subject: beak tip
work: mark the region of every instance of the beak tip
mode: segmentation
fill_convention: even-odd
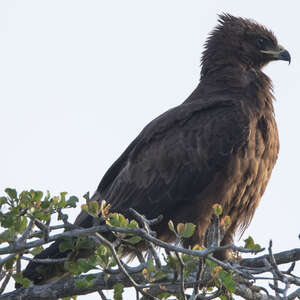
[[[290,66],[291,61],[291,57],[289,52],[287,50],[283,50],[279,52],[279,59],[281,60],[288,61],[288,62]]]

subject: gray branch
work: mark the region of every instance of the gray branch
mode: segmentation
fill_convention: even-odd
[[[47,230],[39,225],[40,231],[32,233],[33,221],[21,237],[9,246],[0,248],[0,255],[8,255],[0,261],[2,265],[17,254],[21,254],[20,259],[30,260],[43,263],[52,263],[65,261],[67,259],[32,259],[22,256],[23,253],[32,248],[46,244],[65,237],[89,236],[98,242],[108,246],[118,265],[118,270],[109,270],[98,273],[92,285],[86,288],[78,288],[74,282],[79,279],[83,279],[88,275],[83,275],[71,278],[64,278],[58,281],[44,285],[24,288],[2,295],[0,299],[36,299],[54,299],[97,292],[103,298],[102,290],[111,290],[116,283],[121,283],[126,287],[134,287],[138,293],[145,295],[142,299],[150,298],[154,299],[162,291],[161,286],[163,286],[168,290],[179,293],[186,299],[203,299],[207,300],[216,298],[222,290],[220,289],[214,293],[202,297],[195,293],[190,297],[185,295],[185,289],[192,288],[197,292],[197,287],[204,287],[215,286],[208,269],[203,266],[204,271],[197,270],[189,276],[187,280],[183,280],[184,262],[180,261],[181,269],[179,276],[174,274],[174,271],[167,266],[162,266],[156,253],[155,247],[162,247],[168,252],[174,252],[180,260],[179,253],[191,255],[203,261],[208,257],[224,269],[236,275],[236,289],[235,294],[239,295],[245,299],[254,300],[267,300],[282,299],[291,300],[300,296],[300,288],[288,295],[287,291],[292,283],[295,286],[300,286],[300,279],[292,273],[294,264],[286,271],[280,271],[277,265],[293,262],[300,260],[300,249],[294,249],[274,254],[272,252],[272,243],[269,247],[269,254],[234,262],[226,261],[221,261],[210,255],[216,251],[228,249],[244,253],[257,253],[264,250],[247,249],[233,245],[219,246],[221,232],[218,228],[218,223],[213,222],[212,227],[207,236],[208,248],[201,250],[186,249],[180,246],[167,243],[156,238],[150,228],[151,224],[160,219],[148,220],[136,212],[136,216],[142,224],[143,228],[132,229],[105,225],[86,228],[77,228],[58,234],[50,234],[52,230],[63,228],[71,229],[69,223],[64,219],[64,225],[50,227],[47,223]],[[150,252],[155,257],[156,265],[167,275],[158,282],[149,282],[140,272],[144,267],[145,261],[140,254],[140,266],[133,268],[126,266],[118,257],[115,249],[116,245],[107,240],[100,233],[111,232],[125,234],[133,234],[142,238],[150,247]],[[280,281],[285,284],[285,289],[279,289],[277,284],[271,286],[275,292],[276,296],[269,295],[264,288],[252,284],[257,279],[273,280],[275,282]],[[268,277],[259,277],[254,275],[268,272],[272,275]],[[43,235],[38,240],[27,242],[30,237]],[[6,285],[1,288],[2,293]],[[8,280],[11,274],[4,281]],[[110,275],[108,279],[106,274]]]

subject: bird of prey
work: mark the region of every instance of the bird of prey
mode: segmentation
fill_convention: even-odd
[[[188,98],[181,104],[167,111],[149,123],[108,170],[102,179],[92,200],[100,201],[104,198],[111,206],[111,211],[119,212],[131,219],[129,208],[133,208],[150,219],[163,214],[163,221],[153,227],[161,240],[172,241],[173,236],[167,225],[168,221],[179,222],[191,222],[197,225],[194,235],[186,241],[186,245],[203,244],[206,231],[211,222],[213,212],[212,205],[218,203],[222,205],[224,215],[230,215],[232,223],[225,233],[221,245],[232,243],[235,231],[245,229],[249,224],[264,192],[278,155],[279,145],[278,132],[274,116],[272,86],[271,81],[262,69],[271,61],[281,60],[291,62],[290,53],[280,45],[272,32],[254,21],[226,14],[219,15],[218,24],[206,41],[201,62],[202,67],[200,83]],[[37,273],[37,268],[46,266],[31,261],[22,275],[37,284],[44,283],[55,274],[51,271]],[[58,251],[59,240],[38,255],[37,258],[55,258],[67,255]],[[93,226],[93,218],[83,211],[76,219],[75,224],[84,227]]]

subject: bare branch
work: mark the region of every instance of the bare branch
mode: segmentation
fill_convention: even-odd
[[[100,296],[102,300],[107,300],[107,298],[104,294],[102,290],[100,290],[99,288],[98,293]]]
[[[46,263],[44,264],[59,263],[64,262],[68,260],[68,258],[62,258],[52,259],[54,258],[44,259],[28,258],[29,257],[22,256],[22,258],[23,260],[30,261],[38,263]]]
[[[4,265],[9,259],[19,255],[18,269],[20,269],[20,263],[21,259],[41,263],[61,263],[68,260],[67,258],[51,259],[33,259],[22,255],[27,250],[66,237],[88,236],[100,244],[106,245],[109,249],[119,269],[109,269],[97,274],[96,278],[91,285],[85,288],[80,288],[75,285],[75,280],[87,278],[83,276],[64,279],[47,285],[33,286],[26,289],[22,288],[10,293],[0,296],[0,299],[16,299],[21,296],[23,300],[30,299],[54,299],[76,295],[82,295],[97,291],[102,299],[106,299],[102,290],[112,289],[113,285],[120,282],[126,287],[134,287],[139,299],[139,293],[143,295],[142,299],[153,299],[162,292],[168,291],[172,294],[180,294],[183,299],[199,299],[208,300],[213,299],[225,292],[222,286],[218,286],[218,290],[211,294],[199,294],[199,288],[215,286],[215,280],[211,276],[209,269],[205,265],[205,258],[213,261],[227,271],[236,276],[236,294],[250,300],[272,300],[276,298],[285,299],[293,299],[300,294],[298,290],[288,295],[288,291],[291,285],[300,286],[300,279],[293,274],[294,264],[286,271],[280,271],[278,265],[289,262],[300,260],[300,248],[275,254],[272,253],[272,243],[270,243],[267,255],[236,261],[221,261],[210,255],[217,251],[221,251],[229,249],[243,253],[257,253],[265,249],[254,250],[232,245],[219,246],[223,233],[219,228],[218,218],[213,222],[207,236],[207,249],[197,250],[188,249],[162,241],[156,238],[150,226],[160,221],[161,217],[149,221],[136,211],[130,210],[144,228],[127,228],[104,225],[87,228],[80,228],[69,224],[66,217],[60,211],[60,216],[65,225],[52,226],[48,223],[39,223],[40,231],[31,232],[36,221],[32,219],[21,237],[7,247],[0,248],[0,255],[8,255],[0,260],[0,266]],[[141,265],[133,268],[128,266],[118,257],[116,249],[123,242],[120,238],[111,243],[100,233],[115,232],[117,237],[121,234],[132,234],[140,237],[146,242],[158,268],[165,274],[163,278],[155,281],[144,277],[140,272],[147,266],[144,258],[140,250],[136,250]],[[161,247],[168,253],[175,252],[180,264],[180,280],[175,277],[174,270],[162,265],[155,247]],[[183,261],[181,254],[186,254],[199,258],[199,267],[185,279],[184,275],[187,267]],[[270,285],[277,295],[272,297],[264,288],[251,284],[258,280],[271,280],[275,283]],[[11,270],[7,275],[3,274],[2,292],[3,292],[12,274]],[[52,230],[67,228],[72,230],[57,234],[51,234]],[[256,276],[265,272],[272,272],[270,277]],[[193,288],[193,295],[186,295],[186,288]],[[284,288],[279,288],[278,281],[284,282]],[[41,237],[34,241],[26,241],[33,237]],[[106,274],[110,274],[109,279]]]
[[[151,235],[151,230],[150,225],[153,225],[159,223],[162,219],[162,215],[161,215],[157,218],[151,220],[147,220],[145,217],[140,214],[135,210],[131,208],[128,210],[134,214],[134,215],[140,222],[147,233],[149,235]],[[152,242],[147,241],[147,245],[150,251],[153,256],[157,267],[160,268],[161,268],[161,263],[158,255],[156,251]]]
[[[299,299],[300,297],[300,288],[299,288],[293,292],[289,295],[287,297],[288,300],[292,300],[298,297]]]
[[[114,258],[117,263],[119,268],[121,271],[129,280],[135,288],[137,290],[142,294],[145,296],[149,297],[151,299],[156,299],[144,291],[142,287],[139,286],[136,282],[130,275],[124,267],[119,258],[113,245],[106,239],[101,235],[99,233],[95,233],[95,235],[100,241],[102,243],[109,248]]]
[[[291,250],[281,252],[273,255],[276,262],[277,265],[284,264],[300,260],[300,248],[296,248]],[[259,257],[249,258],[243,259],[240,263],[241,266],[254,267],[254,268],[263,267],[265,266],[264,261],[264,259],[269,259],[269,255],[267,254]]]
[[[6,276],[1,286],[0,291],[0,295],[3,293],[8,283],[11,278],[12,274],[12,271],[9,271]]]
[[[181,286],[180,284],[181,292],[182,296],[184,300],[186,300],[187,299],[185,294],[184,277],[184,273],[185,265],[179,253],[178,255],[178,252],[175,252],[175,254],[177,258],[180,263],[180,274]]]

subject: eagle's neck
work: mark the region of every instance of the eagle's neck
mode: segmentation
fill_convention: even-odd
[[[271,80],[268,76],[259,69],[247,68],[241,65],[234,65],[230,64],[217,67],[212,71],[202,74],[199,84],[192,94],[188,98],[185,102],[198,101],[206,101],[210,99],[224,99],[228,98],[228,100],[247,101],[255,106],[259,109],[269,109],[273,111],[273,107],[272,103],[274,99]]]

